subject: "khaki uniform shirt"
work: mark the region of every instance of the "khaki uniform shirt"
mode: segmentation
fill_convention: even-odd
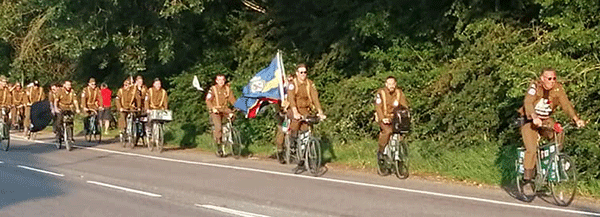
[[[145,110],[145,106],[144,108],[145,103],[145,99],[147,95],[148,89],[145,85],[142,85],[141,88],[137,88],[137,86],[135,85],[133,85],[134,95],[135,100],[136,100],[135,104],[135,108],[143,110]]]
[[[576,113],[574,108],[572,104],[569,100],[563,88],[562,84],[556,83],[554,87],[550,90],[545,90],[542,85],[541,81],[534,81],[529,87],[524,99],[524,105],[519,110],[519,114],[526,116],[526,118],[530,120],[534,117],[531,115],[536,115],[542,119],[548,119],[558,106],[560,106],[566,114],[572,118],[576,117]]]
[[[392,92],[389,91],[387,87],[378,89],[375,101],[377,121],[387,118],[393,118],[393,110],[398,107],[401,106],[408,108],[408,102],[403,92],[400,88],[396,87],[394,91]]]
[[[12,104],[12,98],[10,90],[7,88],[2,88],[4,89],[0,89],[0,107],[11,106]]]
[[[157,90],[154,88],[150,88],[147,93],[147,97],[145,100],[145,108],[149,109],[150,110],[164,110],[168,109],[168,96],[166,90],[162,89]]]
[[[218,87],[218,85],[213,85],[209,90],[206,96],[205,100],[207,104],[207,107],[211,112],[214,108],[221,112],[226,112],[229,108],[229,104],[234,106],[236,99],[231,90],[229,84],[227,84],[222,87]]]
[[[140,100],[135,98],[135,93],[136,89],[132,86],[130,86],[126,88],[122,87],[117,92],[116,101],[117,107],[118,109],[131,110],[135,108],[134,105],[136,104],[140,104]]]
[[[99,88],[92,88],[88,86],[82,91],[81,100],[82,108],[85,108],[94,110],[98,110],[100,106],[101,104],[102,106],[102,99]]]
[[[45,94],[42,87],[38,87],[34,86],[29,88],[26,90],[26,105],[29,106],[30,106],[34,103],[41,101],[45,98]]]
[[[24,104],[25,104],[25,99],[26,95],[24,90],[23,89],[19,90],[14,89],[12,94],[13,100],[13,105],[16,106],[20,106]]]
[[[288,95],[289,107],[292,108],[296,107],[302,115],[306,115],[304,111],[314,110],[321,111],[321,107],[316,88],[311,80],[307,79],[303,82],[296,78],[288,87]]]
[[[76,95],[74,90],[72,89],[68,92],[65,88],[61,88],[56,95],[55,101],[59,101],[57,103],[57,107],[62,110],[70,110],[70,111],[74,110],[76,102]]]

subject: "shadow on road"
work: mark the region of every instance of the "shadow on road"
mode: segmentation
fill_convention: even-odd
[[[51,175],[23,169],[18,167],[19,165],[31,167],[35,167],[39,164],[43,164],[36,155],[58,151],[55,145],[48,144],[30,143],[12,138],[10,148],[8,152],[0,152],[0,160],[4,162],[0,166],[0,210],[11,205],[43,198],[52,198],[66,194],[66,191],[60,187],[65,186],[60,179]]]

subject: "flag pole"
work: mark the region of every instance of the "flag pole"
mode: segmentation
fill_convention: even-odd
[[[281,74],[281,78],[278,79],[280,84],[279,87],[281,99],[282,102],[285,101],[284,94],[285,96],[283,85],[284,87],[284,79],[286,78],[285,73],[285,68],[283,65],[283,61],[282,61],[280,52],[278,49],[277,55],[278,63],[279,68],[280,66],[281,71],[280,76]]]

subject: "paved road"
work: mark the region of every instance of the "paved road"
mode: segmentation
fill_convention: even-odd
[[[399,180],[393,177],[380,177],[376,175],[351,172],[329,171],[322,177],[291,174],[292,166],[279,164],[272,161],[222,159],[202,154],[184,154],[173,151],[157,154],[141,148],[131,150],[112,145],[87,146],[70,151],[58,150],[53,145],[36,142],[13,139],[10,152],[0,152],[0,216],[528,216],[589,216],[600,212],[599,205],[576,201],[571,207],[561,208],[539,199],[531,203],[519,202],[504,191],[496,189],[486,189],[416,180]]]

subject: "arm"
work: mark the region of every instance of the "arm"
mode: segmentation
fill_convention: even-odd
[[[386,118],[383,112],[383,102],[382,97],[383,97],[380,92],[382,91],[378,91],[376,94],[375,102],[375,106],[376,114],[379,120],[380,121],[385,118]]]
[[[163,89],[164,93],[163,99],[164,105],[164,109],[167,110],[168,108],[168,95],[165,89],[164,91]]]
[[[101,93],[100,90],[97,90],[97,100],[96,102],[98,103],[98,107],[99,109],[103,109],[103,98]]]
[[[558,100],[559,104],[566,114],[576,122],[580,121],[579,120],[579,119],[572,104],[568,98],[562,86],[562,85],[558,87]]]
[[[535,115],[534,104],[537,97],[536,94],[536,88],[532,87],[530,87],[525,95],[523,104],[525,112],[527,119],[536,119],[537,117],[536,113]]]
[[[212,87],[208,92],[206,96],[205,101],[209,110],[209,111],[214,113],[214,107],[213,103],[214,97],[217,97],[213,95]]]
[[[123,90],[124,89],[120,88],[117,93],[115,102],[116,104],[117,109],[120,111],[122,107],[121,101]]]
[[[313,103],[315,107],[316,108],[319,115],[323,115],[323,111],[319,100],[319,96],[318,91],[317,91],[315,86],[314,83],[311,82],[311,93],[310,93],[313,97],[312,96]]]
[[[87,105],[87,97],[88,97],[86,93],[87,92],[86,90],[87,88],[83,90],[81,96],[81,108],[83,108],[85,112],[86,111],[88,110]],[[74,98],[74,103],[77,104],[77,102]]]

